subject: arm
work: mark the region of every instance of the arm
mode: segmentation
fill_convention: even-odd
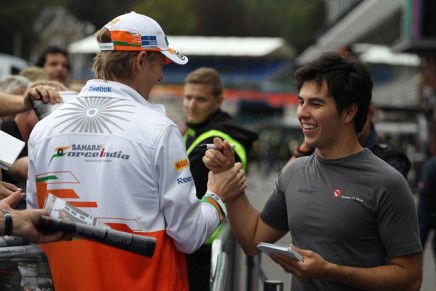
[[[39,85],[34,87],[27,89],[23,96],[6,94],[7,93],[0,92],[0,116],[5,115],[18,113],[26,111],[32,109],[31,103],[30,99],[41,100],[46,103],[51,103],[53,104],[63,102],[56,88],[46,85]]]
[[[266,224],[260,217],[259,213],[250,203],[247,196],[243,193],[238,197],[230,202],[226,203],[226,206],[228,214],[228,219],[233,233],[246,254],[249,255],[253,255],[259,253],[259,249],[256,247],[259,242],[275,242],[285,235],[287,232],[275,229]]]
[[[15,95],[11,95],[6,93],[0,92],[0,116],[12,114],[25,111],[26,109],[24,102],[23,96]]]
[[[225,191],[217,192],[226,206],[229,221],[233,233],[246,254],[253,254],[260,253],[256,246],[258,242],[274,242],[286,234],[286,232],[275,229],[264,223],[260,217],[259,213],[251,204],[243,191],[238,189],[237,191]],[[211,171],[209,174],[208,189],[214,189],[219,185],[223,185],[229,178],[227,170],[214,175]],[[211,156],[215,157],[214,153],[210,152],[205,155],[204,160],[207,167]],[[243,171],[239,170],[237,175],[242,175]],[[238,162],[235,167],[240,164]],[[243,180],[245,181],[245,176]]]
[[[21,192],[17,191],[8,197],[0,201],[0,209],[4,209],[8,211],[12,218],[12,231],[11,235],[16,235],[35,243],[41,243],[55,241],[63,239],[69,239],[72,237],[60,231],[53,233],[45,233],[38,229],[39,223],[39,219],[41,215],[47,215],[47,211],[40,209],[13,210],[10,205],[16,204],[21,198]],[[0,234],[5,234],[5,216],[0,214]]]
[[[185,147],[178,128],[174,125],[170,125],[164,130],[157,146],[155,166],[158,182],[160,194],[160,199],[159,204],[162,212],[165,217],[166,227],[166,233],[172,238],[177,249],[186,253],[191,253],[200,247],[210,236],[224,218],[224,207],[221,207],[219,199],[215,199],[216,195],[206,197],[201,201],[197,199],[194,183],[189,166]],[[245,187],[245,180],[243,174],[239,174],[240,164],[222,174],[228,178],[225,183],[218,185],[209,190],[219,194],[229,191],[237,191],[241,192]],[[174,170],[174,163],[179,163],[182,165],[178,170]],[[29,163],[29,176],[31,173],[32,163]],[[29,155],[30,159],[32,155],[30,148]],[[162,167],[162,165],[168,165],[171,167]]]
[[[29,157],[25,156],[24,157],[18,158],[11,166],[7,171],[9,176],[18,181],[26,181],[27,177],[28,167],[28,158]]]
[[[304,261],[300,262],[277,254],[271,255],[271,258],[289,272],[301,279],[323,279],[338,282],[364,290],[419,290],[422,279],[422,253],[418,253],[394,258],[390,259],[388,265],[367,268],[344,266],[337,265],[326,261],[319,255],[311,251],[299,249],[298,247],[293,246],[294,249],[304,257]]]

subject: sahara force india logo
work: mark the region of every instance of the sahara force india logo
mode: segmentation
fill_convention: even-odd
[[[69,146],[59,146],[54,149],[55,154],[50,157],[49,166],[54,159],[63,157],[80,158],[107,159],[121,159],[128,160],[130,156],[124,153],[120,150],[110,151],[106,150],[105,146],[103,145],[76,144],[73,144]]]

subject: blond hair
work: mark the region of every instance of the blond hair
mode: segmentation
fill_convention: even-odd
[[[23,68],[19,73],[19,75],[28,78],[30,81],[45,80],[49,79],[43,68],[35,66],[28,66],[30,67]]]
[[[215,69],[207,67],[200,67],[189,74],[184,80],[185,84],[191,83],[192,84],[208,84],[212,85],[212,94],[216,97],[220,97],[223,93],[223,84],[219,74]]]
[[[37,86],[40,85],[47,85],[55,88],[56,90],[61,91],[65,91],[69,89],[63,84],[57,81],[51,80],[39,80],[31,83],[28,88],[32,88]]]
[[[129,80],[133,77],[134,71],[133,62],[140,52],[122,51],[101,51],[95,56],[93,64],[93,70],[94,74],[97,79],[110,80],[116,80],[125,81]],[[109,30],[106,28],[101,28],[97,33],[97,39],[98,43],[107,43],[112,42]],[[147,56],[149,60],[156,60],[158,56],[158,52],[148,52]]]

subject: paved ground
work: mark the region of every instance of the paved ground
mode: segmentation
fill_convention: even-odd
[[[258,174],[253,171],[248,176],[248,186],[247,193],[251,202],[259,209],[260,209],[269,195],[276,178],[275,173],[268,176]],[[421,291],[432,291],[436,290],[436,277],[435,264],[433,260],[433,255],[430,248],[428,246],[425,251],[423,284],[422,285]],[[284,283],[284,290],[290,290],[290,276],[287,274],[276,264],[269,258],[265,256],[261,256],[261,267],[269,279],[278,280]],[[239,259],[237,269],[239,281],[239,288],[236,289],[242,291],[247,290],[246,275],[246,258],[238,248]],[[263,291],[263,285],[258,279],[251,291]],[[288,244],[290,240],[290,236],[287,236],[279,242],[286,244]]]

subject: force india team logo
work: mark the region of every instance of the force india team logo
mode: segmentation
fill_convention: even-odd
[[[109,159],[122,159],[127,160],[129,159],[129,155],[122,152],[121,150],[111,151],[106,150],[104,145],[87,145],[73,144],[69,146],[60,146],[55,148],[54,151],[55,153],[50,157],[49,166],[55,158],[67,157],[76,158],[84,157],[82,158],[89,158],[100,159],[104,158]]]

